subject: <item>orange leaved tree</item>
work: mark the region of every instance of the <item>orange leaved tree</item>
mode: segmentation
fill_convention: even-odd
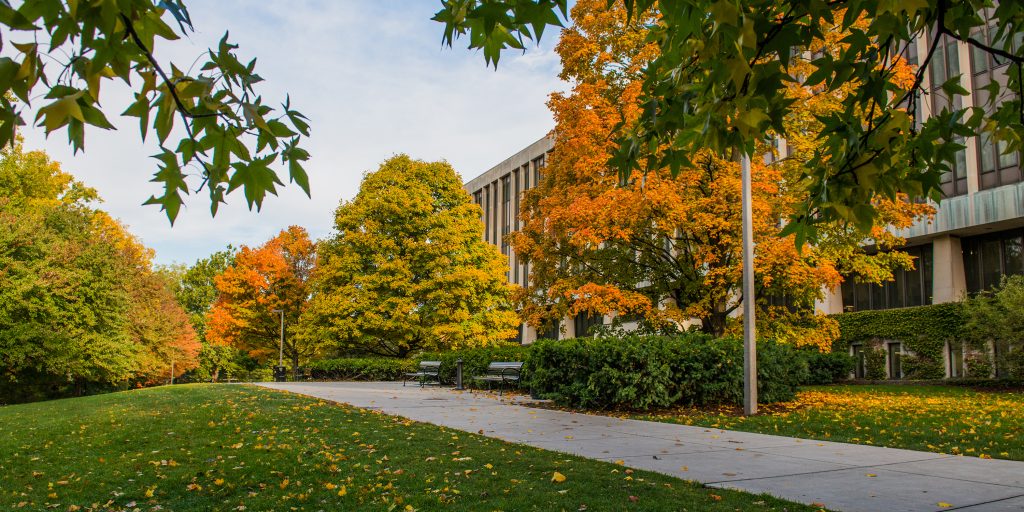
[[[522,213],[524,228],[510,239],[516,251],[532,264],[532,279],[521,295],[524,317],[537,327],[575,313],[637,315],[656,325],[678,325],[697,318],[701,330],[718,336],[727,332],[730,317],[747,298],[740,293],[741,268],[740,169],[735,155],[720,155],[704,149],[680,169],[657,168],[621,184],[619,174],[607,165],[621,127],[631,125],[644,112],[640,99],[644,65],[657,56],[657,46],[646,39],[646,28],[658,15],[628,20],[621,6],[611,7],[603,0],[580,0],[573,9],[574,26],[563,31],[557,50],[563,62],[562,78],[574,84],[570,93],[553,95],[549,104],[556,118],[554,150],[539,186],[526,194]],[[838,332],[834,321],[814,313],[814,302],[822,298],[822,289],[838,286],[848,270],[860,271],[873,282],[891,278],[893,269],[912,267],[912,258],[898,251],[869,255],[859,247],[864,238],[848,226],[832,225],[816,246],[797,246],[791,237],[778,237],[779,230],[803,194],[798,163],[812,157],[814,139],[798,136],[785,155],[764,142],[757,147],[765,156],[752,162],[752,179],[757,303],[765,332],[781,340],[827,348]],[[825,94],[794,84],[790,93],[796,107],[787,122],[794,133],[813,133],[816,112],[840,107],[843,91]],[[905,227],[930,208],[904,200],[885,204],[886,224]],[[888,251],[902,241],[882,228],[868,242]],[[836,51],[838,38],[820,43],[823,51]]]
[[[283,350],[286,357],[296,369],[301,361],[314,355],[317,347],[314,343],[292,334],[305,307],[308,295],[307,283],[316,261],[316,247],[303,227],[291,226],[258,248],[242,247],[235,257],[234,263],[214,280],[219,295],[207,317],[207,341],[230,345],[246,351],[253,357],[261,361],[276,360],[280,341],[280,311],[283,310],[286,328]]]

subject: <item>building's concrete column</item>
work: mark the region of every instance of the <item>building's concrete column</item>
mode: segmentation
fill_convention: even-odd
[[[523,328],[523,333],[522,344],[531,344],[537,340],[537,333],[536,329],[528,324],[524,323]]]
[[[957,44],[959,69],[963,72],[960,77],[961,86],[969,93],[959,98],[963,105],[974,105],[972,74],[966,70],[972,70],[971,63],[971,50],[969,44],[961,41]],[[978,137],[967,137],[964,142],[966,146],[965,152],[968,193],[973,194],[979,190],[978,147]]]
[[[836,314],[844,312],[844,306],[841,291],[841,286],[837,286],[831,289],[823,288],[823,298],[815,302],[815,311],[827,315],[832,314]]]
[[[575,324],[574,320],[572,316],[567,316],[562,319],[561,324],[562,329],[560,334],[559,339],[568,339],[576,337],[575,328]]]
[[[960,300],[966,293],[966,278],[964,268],[961,243],[960,238],[948,235],[933,240],[933,299],[933,303],[944,303]]]

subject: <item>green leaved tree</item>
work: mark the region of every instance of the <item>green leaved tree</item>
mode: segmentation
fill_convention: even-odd
[[[510,303],[511,286],[507,282],[507,261],[494,246],[482,240],[481,212],[463,189],[460,176],[446,162],[422,162],[403,155],[386,160],[377,171],[367,174],[355,199],[340,204],[335,215],[335,235],[321,243],[311,302],[302,319],[302,334],[336,343],[340,352],[402,357],[419,350],[431,350],[495,344],[515,336],[519,320]]]
[[[152,253],[119,222],[95,207],[96,193],[63,171],[41,151],[24,152],[19,143],[0,152],[0,389],[0,398],[18,400],[61,395],[97,384],[102,387],[162,381],[170,376],[172,360],[178,375],[195,366],[199,344],[183,310],[175,303],[169,282],[151,268]]]
[[[310,134],[306,118],[286,101],[278,108],[268,105],[257,88],[262,79],[255,71],[255,60],[243,62],[226,35],[195,65],[180,66],[160,60],[157,46],[193,31],[192,21],[182,0],[125,0],[92,2],[49,0],[24,0],[15,7],[7,0],[0,0],[0,26],[4,27],[0,58],[0,147],[14,143],[16,128],[27,123],[23,116],[27,107],[37,107],[35,122],[47,132],[64,131],[76,152],[84,149],[86,127],[113,129],[110,103],[101,103],[105,83],[119,80],[131,88],[135,100],[121,115],[138,118],[143,140],[152,128],[160,151],[155,157],[159,163],[153,181],[164,184],[164,193],[152,197],[145,203],[159,205],[173,223],[187,194],[207,190],[213,215],[230,192],[241,189],[250,208],[260,208],[267,193],[275,193],[284,168],[291,180],[309,194],[308,178],[302,164],[310,155],[300,147],[301,138]]]

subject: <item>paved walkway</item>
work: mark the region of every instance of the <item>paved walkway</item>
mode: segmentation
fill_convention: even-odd
[[[349,404],[417,420],[538,447],[606,461],[623,461],[627,467],[649,470],[718,487],[768,494],[803,503],[822,503],[830,509],[845,511],[914,511],[959,510],[971,512],[1024,511],[1024,462],[972,458],[906,450],[885,448],[613,418],[525,407],[514,399],[499,400],[482,394],[459,393],[448,389],[406,387],[393,383],[311,383],[268,383],[262,385]]]

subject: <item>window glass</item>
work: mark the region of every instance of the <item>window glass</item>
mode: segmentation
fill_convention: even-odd
[[[955,173],[955,177],[958,179],[966,178],[967,173],[966,156],[966,150],[961,150],[956,153],[954,163],[955,161],[954,169]]]
[[[931,87],[935,89],[939,88],[947,79],[945,60],[941,51],[930,61],[931,71]]]
[[[999,168],[1004,168],[1014,166],[1017,164],[1018,157],[1016,152],[1012,152],[1006,153],[1007,147],[1006,141],[999,141],[998,145],[999,155]]]
[[[975,74],[986,72],[989,68],[988,64],[989,60],[988,53],[977,47],[972,45],[972,62],[973,70]],[[977,39],[981,40],[985,38],[976,32],[972,35]]]
[[[919,256],[915,261],[915,269],[911,271],[906,271],[907,306],[918,306],[924,304],[921,282],[921,259]]]
[[[950,343],[947,345],[948,355],[948,359],[950,363],[950,372],[949,376],[953,378],[962,377],[963,375],[963,354],[962,349],[957,343]]]
[[[865,283],[857,283],[856,288],[856,299],[855,308],[859,311],[871,309],[869,299],[869,285]]]
[[[898,303],[893,307],[901,307],[912,306],[913,304],[910,299],[908,279],[898,279],[894,284],[893,288],[895,288],[898,299]]]
[[[995,148],[988,134],[984,134],[981,136],[980,145],[981,149],[980,153],[981,157],[981,172],[991,172],[995,170]]]
[[[865,358],[865,354],[863,345],[852,345],[852,353],[855,363],[855,368],[854,370],[855,378],[862,379],[866,377]]]
[[[843,301],[844,311],[852,311],[855,307],[855,300],[854,296],[855,288],[855,284],[852,277],[847,277],[841,285],[842,301]]]
[[[885,309],[885,304],[884,299],[885,295],[883,286],[879,285],[870,285],[871,299],[871,309]]]
[[[901,343],[891,343],[888,345],[889,353],[889,379],[898,379],[902,378],[901,357]]]
[[[886,288],[887,304],[889,308],[905,307],[904,298],[905,279],[897,278],[894,282],[886,283],[885,290]]]
[[[990,239],[983,242],[980,247],[981,257],[981,267],[982,280],[981,284],[984,290],[999,283],[1001,277],[1000,252],[1000,243],[998,239]]]
[[[965,269],[967,290],[971,293],[977,293],[980,289],[980,283],[979,279],[980,271],[978,248],[978,244],[972,240],[964,240],[963,245],[964,265]]]
[[[1003,247],[1004,251],[1004,272],[1008,275],[1024,274],[1024,239],[1020,236],[1008,238],[1004,241]]]
[[[921,257],[919,265],[921,270],[921,278],[923,282],[924,293],[923,304],[932,304],[933,288],[933,248],[930,244],[922,247]]]
[[[960,74],[959,63],[959,55],[956,41],[948,38],[945,46],[946,50],[946,68],[947,66],[946,81]]]

